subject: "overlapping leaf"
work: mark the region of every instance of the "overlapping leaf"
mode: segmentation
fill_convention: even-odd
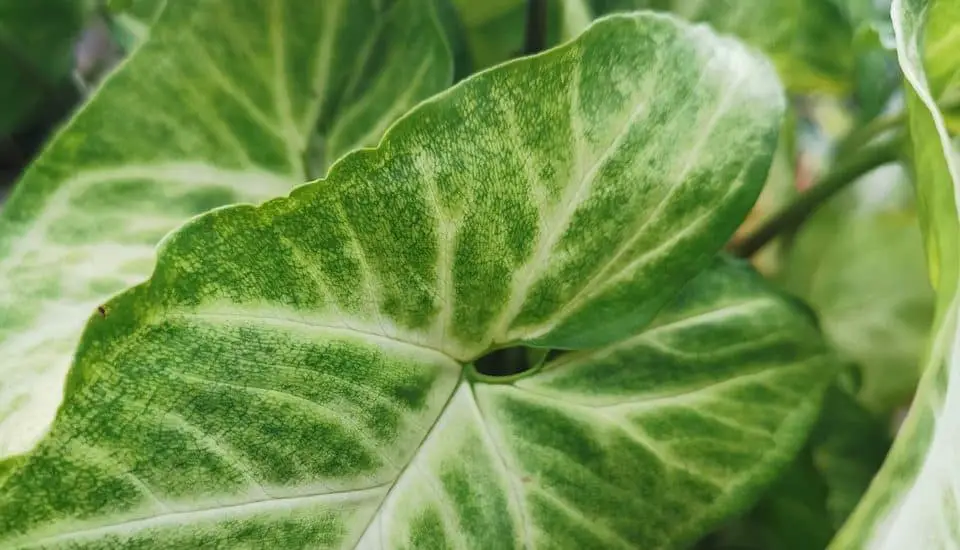
[[[37,448],[9,471],[0,491],[0,543],[28,547],[72,545],[334,547],[652,547],[689,543],[723,516],[743,508],[803,441],[832,370],[811,318],[741,267],[711,260],[759,194],[773,150],[784,100],[771,68],[742,45],[668,17],[647,14],[607,18],[562,48],[483,72],[416,108],[391,128],[377,149],[356,151],[335,164],[325,179],[258,207],[233,206],[198,217],[164,241],[152,279],[114,299],[88,323],[55,425]],[[469,363],[493,349],[522,343],[574,350],[509,383],[498,384],[476,373]]]
[[[778,480],[769,486],[763,497],[749,514],[730,523],[711,535],[709,548],[725,548],[743,550],[807,550],[826,547],[836,531],[844,522],[866,490],[884,458],[890,442],[884,427],[876,416],[860,406],[850,393],[837,384],[828,390],[819,420],[805,447]]]
[[[516,0],[493,0],[486,2],[474,2],[470,0],[453,0],[463,25],[472,61],[479,70],[507,60],[522,52],[523,41],[524,2]]]
[[[960,374],[957,293],[960,282],[960,230],[957,219],[960,189],[960,166],[943,117],[936,101],[940,91],[924,70],[924,55],[937,58],[927,61],[928,66],[960,62],[956,52],[923,47],[925,28],[938,3],[956,4],[955,0],[895,0],[892,9],[899,58],[907,84],[907,100],[914,165],[931,277],[937,292],[937,310],[931,346],[926,355],[924,375],[913,405],[884,466],[851,519],[833,544],[834,548],[953,548],[960,545],[960,505],[957,501],[958,470],[955,458],[960,446],[960,396],[955,378]]]
[[[448,85],[452,75],[449,53],[429,1],[414,0],[380,3],[316,0],[170,2],[150,32],[150,37],[102,86],[77,116],[57,136],[19,184],[0,216],[0,425],[0,456],[27,450],[47,426],[60,399],[62,381],[85,319],[103,299],[148,276],[154,261],[154,247],[164,234],[195,214],[226,203],[259,201],[280,194],[322,172],[332,160],[355,147],[374,144],[386,126],[417,102]]]
[[[463,23],[468,50],[475,68],[485,68],[523,54],[526,29],[527,3],[523,0],[492,0],[481,2],[469,0],[452,0]],[[592,20],[594,16],[587,0],[547,0],[547,24],[545,42],[547,46],[557,45],[578,35]]]

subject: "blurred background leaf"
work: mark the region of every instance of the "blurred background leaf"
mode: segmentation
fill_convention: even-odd
[[[861,385],[856,395],[860,403],[878,415],[888,414],[909,401],[918,381],[920,360],[932,322],[935,298],[927,275],[922,241],[912,187],[902,168],[892,164],[867,175],[823,207],[801,228],[778,276],[784,287],[803,298],[818,312],[823,330],[837,351],[860,368]]]
[[[855,9],[841,10],[836,0],[713,0],[706,2],[695,0],[549,0],[547,45],[555,45],[576,35],[591,18],[623,11],[648,10],[670,12],[691,21],[708,23],[719,31],[737,36],[767,53],[777,66],[781,77],[791,91],[841,93],[851,89],[854,75],[853,26],[845,14]],[[454,0],[466,30],[468,46],[477,69],[499,63],[519,54],[522,48],[525,22],[526,4],[525,0]]]
[[[74,46],[94,6],[92,1],[64,0],[0,0],[0,136],[6,136],[40,116],[40,109],[48,100],[69,101],[70,79],[74,66]]]
[[[854,31],[850,23],[833,0],[713,0],[706,2],[695,0],[590,0],[594,13],[600,15],[634,9],[649,9],[672,12],[688,20],[708,23],[719,31],[735,35],[765,52],[774,62],[785,85],[792,92],[822,92],[839,93],[849,90],[852,82],[853,58],[851,46]]]

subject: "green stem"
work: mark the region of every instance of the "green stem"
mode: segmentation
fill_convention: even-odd
[[[524,55],[532,55],[543,51],[546,47],[547,21],[547,0],[528,0],[527,4]]]
[[[850,157],[850,160],[835,167],[826,174],[812,187],[798,196],[794,201],[779,212],[773,215],[752,232],[729,247],[730,252],[740,257],[746,258],[751,256],[779,235],[797,228],[817,210],[827,200],[862,176],[883,165],[895,161],[898,157],[901,140],[897,138],[877,145],[869,145]]]
[[[861,176],[882,165],[896,160],[901,140],[901,134],[883,144],[871,145],[872,142],[887,132],[900,130],[909,118],[905,110],[895,113],[877,117],[862,126],[851,131],[835,148],[834,158],[850,158],[851,160],[834,168],[813,187],[799,196],[795,201],[763,223],[751,233],[729,247],[730,251],[740,257],[750,257],[777,236],[794,231],[824,202]],[[939,107],[944,111],[960,110],[960,99],[955,98],[943,102]]]

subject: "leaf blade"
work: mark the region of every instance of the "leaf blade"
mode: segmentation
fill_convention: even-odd
[[[145,40],[57,136],[15,189],[0,217],[0,352],[4,357],[0,389],[0,456],[26,451],[45,431],[56,409],[64,376],[86,317],[113,294],[146,278],[152,269],[155,246],[167,232],[194,215],[226,203],[262,201],[307,181],[307,146],[331,132],[352,138],[341,143],[321,143],[322,156],[310,155],[309,169],[324,170],[346,146],[374,144],[385,122],[451,82],[451,57],[430,5],[418,10],[420,0],[401,0],[379,7],[362,3],[291,0],[267,3],[208,0],[199,5],[138,3],[137,7],[160,13]],[[404,55],[424,66],[423,78],[388,90],[381,79],[394,78]],[[383,53],[390,43],[403,43],[405,47]],[[346,120],[333,110],[336,106],[351,114]],[[365,55],[361,44],[377,46]],[[373,23],[373,32],[355,32]]]
[[[710,143],[743,156],[717,163],[718,154],[705,155],[695,181],[712,200],[708,227],[694,225],[696,242],[684,251],[672,246],[669,233],[622,253],[597,231],[572,235],[587,273],[601,269],[616,254],[628,268],[647,248],[666,241],[671,286],[654,290],[631,278],[628,289],[646,309],[702,270],[729,235],[712,235],[717,227],[735,226],[759,190],[775,140],[782,99],[771,68],[735,43],[669,17],[644,14],[604,19],[567,46],[481,73],[421,104],[393,125],[376,149],[357,150],[335,163],[326,178],[261,205],[219,208],[195,218],[163,241],[152,278],[106,304],[109,315],[91,317],[67,381],[66,397],[50,435],[5,480],[0,496],[0,537],[23,545],[84,532],[110,543],[247,543],[256,531],[258,543],[288,547],[374,544],[385,511],[409,512],[399,532],[419,544],[456,537],[501,536],[522,540],[534,527],[506,529],[515,520],[481,512],[476,528],[450,529],[476,501],[504,503],[519,516],[519,503],[487,447],[495,437],[454,418],[479,419],[461,380],[461,366],[510,336],[507,302],[493,299],[506,295],[537,244],[507,239],[565,216],[571,206],[554,198],[554,211],[517,230],[539,196],[564,195],[568,172],[526,172],[511,138],[478,139],[477,127],[506,119],[501,106],[479,98],[522,96],[536,109],[561,107],[559,120],[527,116],[512,131],[562,160],[571,145],[558,130],[570,126],[568,105],[516,90],[549,91],[548,82],[565,95],[580,58],[605,63],[583,86],[607,105],[592,104],[594,161],[623,130],[603,123],[628,119],[638,103],[675,97],[672,86],[652,87],[633,78],[657,62],[697,60],[699,69],[667,74],[698,88],[686,96],[687,120],[705,112],[697,101],[717,90],[709,81],[727,63],[735,74],[752,73],[724,123],[738,130]],[[737,496],[703,513],[714,497],[702,495],[684,512],[694,517],[684,533],[629,530],[620,537],[687,537],[749,497],[750,487],[788,457],[816,409],[818,389],[831,373],[810,320],[787,301],[768,298],[779,320],[799,328],[803,338],[758,353],[801,354],[811,365],[791,365],[775,384],[788,387],[786,400],[800,405],[753,416],[753,421],[787,425],[759,464],[731,463]],[[149,530],[162,505],[188,514],[213,508],[260,513],[266,496],[309,497],[291,521],[259,516],[210,526],[176,525],[159,532]],[[607,191],[618,191],[622,209],[646,204],[640,212],[607,211],[641,225],[660,199],[677,183],[658,179],[648,188],[635,185],[645,165],[637,161],[606,176]],[[439,481],[477,495],[425,514],[405,498],[432,495],[426,482],[404,485],[433,459],[475,469]],[[637,314],[623,327],[610,319],[598,320],[612,329],[601,344],[636,335]],[[710,308],[718,286],[710,286],[679,306]],[[319,502],[337,490],[366,500],[325,508]],[[723,324],[698,352],[728,343],[724,337],[743,332]],[[767,296],[755,278],[736,272],[734,288]],[[83,501],[60,497],[65,480],[84,482]],[[666,123],[657,119],[628,130],[651,140]],[[400,410],[379,410],[373,392],[394,396]],[[197,427],[172,433],[164,426],[178,417]],[[748,182],[732,186],[744,165],[754,167]],[[459,458],[463,444],[488,466]],[[687,368],[700,383],[709,378],[698,365]],[[690,217],[678,216],[670,227],[683,230]],[[532,281],[551,268],[534,263]],[[132,533],[123,526],[130,520],[145,528]],[[335,376],[353,376],[352,385],[337,384]],[[684,156],[665,159],[683,168]],[[423,450],[441,444],[437,455]]]
[[[560,357],[536,373],[505,385],[468,381],[458,391],[448,412],[461,421],[446,420],[424,452],[433,468],[416,468],[418,484],[398,485],[388,497],[379,525],[365,542],[374,547],[383,540],[416,545],[422,518],[436,517],[433,546],[525,548],[625,548],[679,546],[696,540],[718,521],[747,507],[802,443],[816,417],[825,384],[832,378],[833,363],[809,318],[760,284],[754,274],[721,261],[693,280],[653,327],[607,349],[577,351]],[[509,514],[509,520],[484,517],[483,510]],[[469,491],[455,480],[468,479],[478,486]],[[764,399],[751,404],[748,395],[764,395]],[[728,333],[736,332],[739,337],[732,345]]]

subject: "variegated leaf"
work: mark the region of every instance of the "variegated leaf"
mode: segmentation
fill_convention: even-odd
[[[47,427],[60,400],[63,379],[86,318],[104,299],[149,275],[154,263],[156,243],[170,230],[195,214],[227,203],[263,201],[321,174],[332,160],[355,147],[374,145],[386,127],[414,104],[448,85],[452,77],[451,58],[429,0],[365,1],[331,0],[207,0],[168,3],[142,43],[61,131],[19,183],[0,216],[0,424],[0,456],[28,450]]]
[[[9,468],[0,491],[0,544],[22,547],[322,547],[505,548],[664,547],[689,543],[721,519],[745,507],[803,443],[833,369],[811,317],[745,267],[712,259],[756,199],[770,163],[783,107],[782,92],[769,65],[737,42],[666,16],[643,14],[606,18],[563,47],[476,75],[418,107],[391,127],[377,149],[353,152],[334,164],[326,178],[259,206],[233,206],[201,215],[163,241],[152,279],[111,300],[87,325],[55,425],[34,451]],[[472,363],[492,350],[519,343],[571,349],[540,368],[509,379],[478,374]]]
[[[929,349],[925,355],[922,379],[909,414],[901,428],[886,462],[851,518],[832,544],[833,548],[901,549],[906,547],[949,549],[960,547],[960,506],[957,489],[960,478],[956,458],[960,448],[960,356],[958,325],[958,289],[960,282],[960,228],[957,221],[960,208],[960,161],[937,102],[945,80],[928,78],[924,66],[936,66],[940,75],[948,62],[960,68],[960,56],[953,50],[923,47],[939,42],[925,33],[945,27],[938,24],[929,26],[931,13],[945,13],[937,4],[952,4],[955,13],[957,0],[893,0],[892,11],[899,59],[907,85],[907,102],[913,161],[917,184],[921,226],[924,231],[930,275],[937,294],[937,310]]]

